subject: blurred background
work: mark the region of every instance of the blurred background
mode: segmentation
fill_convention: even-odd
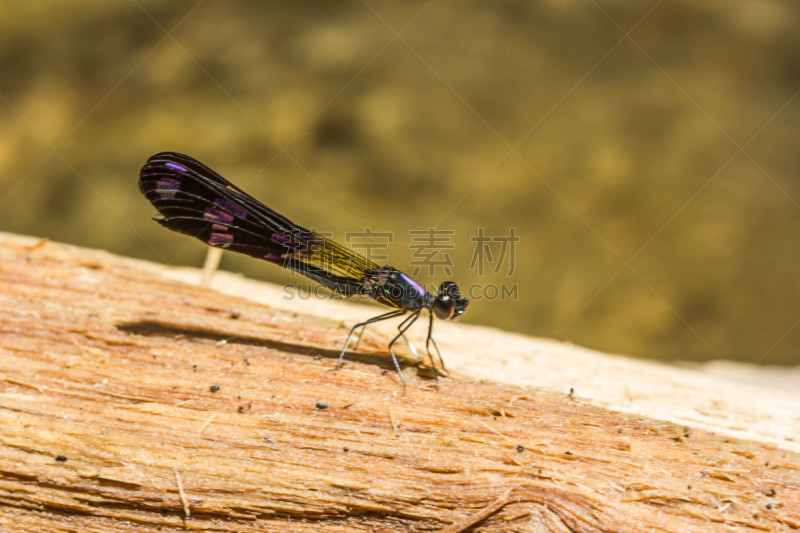
[[[345,240],[348,232],[391,232],[392,243],[383,240],[386,262],[411,273],[421,256],[432,260],[418,272],[419,282],[435,284],[452,276],[474,299],[463,321],[565,340],[605,351],[666,360],[733,360],[775,364],[800,364],[800,135],[800,4],[789,0],[596,2],[561,0],[452,3],[428,1],[270,2],[42,0],[0,3],[0,229],[178,265],[201,265],[207,249],[202,243],[166,230],[150,220],[154,210],[137,190],[138,170],[151,153],[169,149],[191,154],[295,221]],[[280,283],[299,281],[272,265],[226,253],[221,268]]]

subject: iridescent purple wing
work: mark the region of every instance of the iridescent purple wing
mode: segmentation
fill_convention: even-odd
[[[359,292],[364,280],[379,269],[378,265],[316,233],[297,225],[252,197],[194,158],[174,152],[163,152],[151,156],[141,170],[139,185],[141,191],[160,213],[154,219],[169,229],[195,237],[212,246],[219,247],[268,261],[301,273],[340,293],[355,294]]]

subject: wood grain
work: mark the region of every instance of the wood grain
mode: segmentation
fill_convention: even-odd
[[[30,532],[257,531],[476,531],[491,532],[792,531],[800,528],[800,457],[792,451],[659,420],[617,412],[568,394],[466,378],[440,380],[439,387],[407,357],[404,361],[408,392],[404,395],[385,352],[386,330],[373,330],[341,371],[329,373],[350,322],[298,314],[164,278],[160,267],[99,252],[4,235],[0,247],[0,531]]]

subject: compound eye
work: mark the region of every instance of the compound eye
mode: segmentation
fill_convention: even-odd
[[[438,298],[434,301],[433,310],[438,319],[448,319],[452,317],[454,312],[454,302],[448,298],[444,299]]]
[[[447,296],[453,298],[458,298],[460,294],[459,293],[459,289],[456,283],[451,281],[446,281],[440,284],[439,291],[439,297]]]

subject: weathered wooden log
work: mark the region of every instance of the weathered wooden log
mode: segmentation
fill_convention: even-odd
[[[495,532],[792,531],[800,528],[800,456],[789,448],[716,434],[702,429],[611,410],[574,395],[463,377],[464,368],[437,383],[410,356],[403,359],[408,389],[404,396],[385,349],[392,328],[371,330],[343,369],[330,373],[353,314],[344,310],[328,319],[296,313],[182,283],[163,276],[164,268],[99,252],[5,235],[0,240],[0,532],[286,531],[474,531]],[[493,338],[494,342],[460,344],[476,358],[502,354],[504,334],[460,325],[458,337]],[[542,358],[549,344],[517,336]],[[351,304],[327,302],[325,309],[350,310]],[[676,396],[672,401],[688,405],[690,400]],[[785,394],[781,410],[793,398]]]

